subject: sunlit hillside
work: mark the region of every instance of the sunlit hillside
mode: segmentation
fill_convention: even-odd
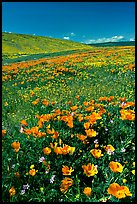
[[[88,45],[86,45],[76,42],[75,42],[68,40],[57,39],[48,37],[37,36],[31,35],[22,34],[8,33],[3,32],[2,35],[2,52],[3,58],[16,58],[20,56],[27,55],[45,53],[50,53],[66,51],[84,49],[90,49],[92,48]]]

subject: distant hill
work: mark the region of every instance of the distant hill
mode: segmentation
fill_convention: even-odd
[[[135,46],[135,41],[127,41],[123,42],[110,42],[102,43],[88,44],[88,45],[92,46],[101,47],[114,46]]]
[[[48,37],[38,36],[23,34],[18,34],[12,33],[2,32],[2,55],[4,56],[2,57],[11,55],[12,57],[16,57],[16,55],[28,55],[32,54],[49,53],[59,52],[71,50],[87,49],[91,49],[92,48],[88,45],[85,45],[81,43],[75,42],[69,40],[57,39]]]

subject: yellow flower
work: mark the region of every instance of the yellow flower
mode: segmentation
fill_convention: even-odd
[[[50,129],[50,124],[45,127],[48,129]]]
[[[95,144],[95,148],[98,148],[99,146],[99,144]]]
[[[125,183],[128,181],[125,179],[122,180],[124,184]]]
[[[89,129],[85,130],[85,131],[88,137],[96,137],[96,133],[97,135],[96,131],[95,131],[92,129]]]
[[[133,172],[131,173],[135,175],[135,170],[130,171]]]
[[[12,187],[9,191],[10,196],[12,196],[16,194],[16,191],[14,187]]]
[[[90,122],[86,122],[85,124],[84,122],[84,127],[85,129],[89,129],[90,125]]]
[[[66,166],[63,165],[62,171],[63,175],[72,175],[70,174],[74,171],[71,166],[70,168],[67,166]]]
[[[83,167],[84,172],[88,177],[93,176],[98,173],[98,171],[96,167],[95,168],[94,164],[88,163],[86,167],[86,165],[82,165],[82,169]]]
[[[44,154],[49,155],[51,153],[51,149],[47,147],[45,149],[44,147],[42,151],[44,152]]]
[[[32,165],[31,164],[30,169],[33,169],[34,167],[34,165]]]
[[[86,196],[90,197],[91,195],[92,189],[89,187],[85,187],[83,192]]]
[[[100,158],[99,157],[103,156],[103,154],[101,154],[101,150],[99,149],[93,149],[89,152],[96,158]]]
[[[135,162],[132,163],[135,168]]]
[[[43,192],[44,190],[44,188],[42,187],[40,187],[40,191]]]
[[[118,172],[122,173],[123,169],[123,166],[118,162],[111,161],[109,164],[110,169],[114,172],[117,173]]]
[[[5,101],[4,106],[8,106],[8,103],[6,102]]]
[[[74,153],[75,149],[75,147],[69,147],[69,154],[72,155]]]

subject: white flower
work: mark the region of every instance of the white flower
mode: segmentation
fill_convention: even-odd
[[[45,174],[48,174],[50,172],[46,170],[45,169]]]
[[[123,106],[127,104],[124,102],[121,103],[122,107]]]
[[[50,180],[50,183],[53,183],[54,181],[55,175],[53,175]]]
[[[21,133],[25,132],[24,131],[24,129],[21,125],[20,132]]]
[[[74,116],[74,112],[73,113],[72,111],[71,116]]]
[[[45,159],[46,158],[42,157],[39,159],[39,163],[43,162]]]
[[[96,165],[94,166],[97,171],[97,169],[98,165]]]
[[[135,150],[135,146],[133,146],[132,149]]]
[[[95,142],[94,143],[98,144],[96,143],[98,143],[98,139],[97,139],[93,141]]]
[[[122,147],[121,152],[125,152],[126,150],[127,149],[123,148]]]
[[[29,188],[30,187],[29,184],[25,184],[27,185],[23,185],[23,190],[25,190]]]
[[[109,149],[108,149],[107,153],[110,155],[114,155],[114,152]]]
[[[15,168],[15,164],[13,164],[11,168],[15,169],[13,168]]]
[[[25,190],[21,190],[21,194],[20,192],[21,195],[25,194]]]

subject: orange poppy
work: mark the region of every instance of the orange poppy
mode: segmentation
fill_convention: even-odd
[[[51,153],[51,149],[48,147],[45,148],[44,147],[42,151],[44,152],[44,154],[49,155]]]
[[[67,166],[65,166],[63,165],[62,170],[62,174],[65,175],[72,175],[70,174],[74,171],[71,166],[70,168]]]
[[[88,177],[93,176],[98,173],[98,171],[96,167],[95,168],[94,164],[89,163],[86,165],[82,165],[82,167],[84,171],[84,172]]]
[[[14,187],[12,187],[9,191],[10,196],[12,196],[16,194],[16,191]]]
[[[114,183],[110,184],[110,185],[107,191],[108,191],[108,193],[114,196],[119,199],[124,198],[127,196],[132,196],[131,192],[130,192],[128,187],[126,186],[120,186],[120,185],[116,183]]]
[[[110,169],[114,172],[117,173],[118,172],[122,173],[123,169],[123,166],[118,162],[111,161],[109,164]]]
[[[17,152],[19,151],[20,147],[20,143],[18,142],[13,142],[11,145],[13,149],[14,147],[14,151]]]
[[[89,187],[85,187],[83,192],[86,196],[90,197],[91,195],[92,189]]]
[[[89,152],[96,158],[98,158],[102,156],[104,155],[102,154],[100,149],[93,149]]]

